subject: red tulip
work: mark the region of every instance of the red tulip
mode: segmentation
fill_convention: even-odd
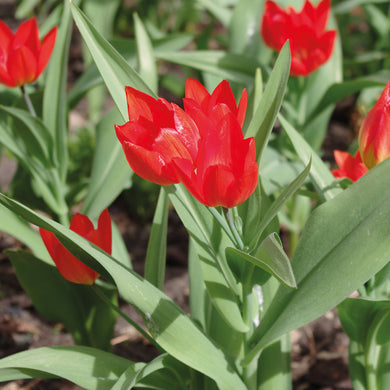
[[[99,274],[79,260],[65,248],[52,232],[40,228],[40,233],[44,243],[50,255],[63,277],[69,281],[76,283],[83,284],[92,285]],[[111,223],[110,216],[106,208],[101,214],[98,220],[98,226],[96,230],[87,216],[78,213],[73,216],[70,226],[70,229],[99,247],[111,255],[112,238],[111,229]]]
[[[121,126],[115,125],[117,137],[121,143],[127,159],[134,172],[145,179],[161,185],[166,185],[178,183],[179,179],[176,172],[176,167],[172,160],[179,158],[187,160],[190,165],[196,157],[199,132],[193,120],[178,106],[161,98],[157,100],[150,96],[130,87],[126,87],[129,121]]]
[[[280,7],[273,1],[266,1],[264,13],[261,26],[261,33],[266,45],[279,52],[287,40],[289,40],[291,53],[291,65],[290,74],[294,76],[306,76],[314,71],[328,60],[332,54],[336,35],[336,30],[325,30],[330,10],[330,0],[322,0],[316,7],[312,5],[310,1],[306,0],[302,10],[298,13],[291,5],[285,10]]]
[[[189,164],[187,160],[175,160],[181,181],[194,197],[207,206],[213,207],[220,206],[230,208],[238,205],[245,201],[255,190],[258,180],[258,166],[256,162],[256,151],[254,138],[244,139],[241,127],[233,114],[229,112],[214,127],[211,119],[209,125],[205,122],[206,127],[201,130],[202,136],[199,142],[199,152],[194,165]]]
[[[362,124],[359,133],[359,147],[361,156],[364,163],[369,170],[390,156],[390,82],[388,82],[379,99],[372,109],[369,111]]]
[[[28,83],[34,82],[44,70],[50,58],[55,43],[57,31],[57,27],[55,27],[46,35],[41,43],[36,19],[33,18],[20,25],[15,35],[12,31],[4,22],[0,20],[0,83],[10,87],[22,86]]]
[[[356,153],[354,157],[347,152],[338,150],[335,150],[334,153],[335,160],[339,167],[339,169],[332,170],[333,175],[337,178],[348,178],[354,182],[358,180],[363,175],[369,171],[362,162],[359,150]]]
[[[254,138],[244,139],[241,126],[244,122],[247,105],[247,96],[245,88],[240,101],[238,107],[228,82],[224,80],[215,88],[211,95],[197,80],[189,79],[186,84],[186,92],[184,102],[185,112],[189,114],[198,127],[201,137],[198,144],[198,156],[192,165],[182,160],[175,160],[181,180],[188,190],[202,203],[208,206],[220,206],[231,208],[244,202],[253,192],[257,186],[258,176],[258,166],[256,162],[256,152]]]

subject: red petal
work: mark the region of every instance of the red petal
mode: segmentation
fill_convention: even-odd
[[[0,21],[0,52],[5,54],[2,55],[6,55],[8,52],[10,44],[14,36],[14,35],[11,29],[1,20]],[[0,55],[0,63],[2,62],[2,58],[1,53]]]
[[[86,238],[94,228],[93,224],[87,216],[79,213],[76,213],[73,217],[70,224],[70,225],[69,229],[77,233],[83,237]]]
[[[246,88],[245,88],[242,93],[242,95],[239,103],[237,115],[237,119],[241,127],[243,126],[245,119],[246,112],[247,108],[247,103],[248,99],[247,96],[247,92]]]
[[[12,48],[15,50],[19,48],[20,46],[24,46],[28,47],[35,57],[38,58],[41,44],[39,36],[39,32],[37,23],[35,17],[25,22],[20,25],[15,35],[14,39],[12,43]]]
[[[45,67],[46,67],[51,55],[55,44],[57,33],[57,27],[54,27],[54,28],[50,30],[48,34],[44,37],[39,55],[38,68],[38,75],[39,75],[44,71]]]
[[[108,209],[105,209],[101,214],[98,220],[98,226],[97,231],[99,235],[99,242],[98,246],[106,252],[110,254],[111,254],[112,250],[112,228],[111,219],[109,214]]]
[[[29,83],[33,82],[37,77],[37,60],[36,56],[32,53],[30,49],[25,46],[22,46],[18,49],[10,52],[8,59],[8,69],[10,76],[13,80],[15,86],[20,86]]]
[[[196,102],[201,106],[205,99],[207,100],[210,96],[209,92],[207,90],[201,83],[194,79],[190,78],[186,80],[185,91],[185,97],[191,99],[192,99]]]

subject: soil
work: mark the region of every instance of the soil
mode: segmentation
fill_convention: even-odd
[[[295,390],[344,390],[353,389],[348,374],[348,339],[342,330],[336,310],[332,310],[321,318],[291,333],[292,368],[293,386]],[[21,288],[9,259],[3,252],[0,256],[0,358],[25,350],[43,346],[64,345],[71,345],[73,340],[61,324],[51,322],[41,316],[35,309],[26,293]],[[176,215],[172,211],[170,218],[168,240],[165,292],[188,313],[187,234]],[[149,234],[150,222],[138,221],[129,215],[124,204],[123,199],[119,198],[110,208],[110,213],[124,238],[136,271],[142,274],[146,248]],[[157,355],[157,351],[120,317],[117,323],[112,343],[113,352],[134,361],[150,361]],[[351,118],[354,102],[348,99],[340,104],[335,112],[328,134],[324,142],[324,160],[332,161],[334,149],[346,150],[354,136],[354,126],[345,122],[345,118]],[[75,390],[81,388],[71,383],[60,379],[42,380],[41,379],[13,381],[1,384],[1,390]],[[6,159],[0,163],[1,188],[5,189],[11,177],[14,166]],[[72,69],[71,78],[76,77],[82,69],[80,63],[81,52],[78,45],[74,45],[71,52]],[[0,232],[0,249],[18,248],[22,245],[11,237]],[[0,7],[0,18],[7,19],[14,11],[14,0],[2,0]],[[129,305],[121,302],[121,309],[142,325],[141,316]]]

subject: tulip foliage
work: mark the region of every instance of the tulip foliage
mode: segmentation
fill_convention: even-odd
[[[29,250],[7,250],[18,279],[37,309],[45,317],[65,325],[76,345],[35,348],[0,359],[0,381],[29,378],[62,377],[86,389],[178,389],[265,390],[291,388],[291,368],[289,362],[289,332],[305,325],[338,305],[343,328],[350,338],[350,378],[358,390],[387,388],[388,345],[390,232],[389,160],[389,82],[378,76],[342,81],[341,35],[337,28],[331,1],[238,1],[216,7],[207,1],[193,1],[228,31],[229,41],[218,50],[187,49],[202,43],[187,33],[172,32],[157,19],[144,22],[142,13],[133,16],[134,40],[109,40],[121,2],[82,1],[64,1],[42,30],[49,31],[41,41],[36,18],[24,22],[15,33],[0,21],[0,80],[6,93],[0,90],[0,143],[14,155],[20,167],[8,194],[0,194],[0,229],[20,240]],[[159,192],[147,247],[143,277],[134,271],[124,241],[110,215],[110,206],[126,187],[135,192],[139,182],[156,184]],[[334,150],[336,167],[322,161],[319,151],[334,105],[344,97],[370,87],[380,89],[360,126],[357,151]],[[188,233],[189,313],[164,293],[169,212],[173,208]],[[70,180],[75,160],[68,131],[68,114],[84,96],[89,98],[95,146],[87,176],[81,177],[87,164],[83,160],[75,170],[80,179]],[[148,362],[135,362],[113,354],[110,344],[118,314],[155,348],[157,357]],[[84,74],[70,89],[66,84],[73,21],[86,47]],[[115,106],[108,112],[91,108],[108,92]],[[117,297],[140,312],[143,323],[122,312]],[[185,66],[179,77],[164,74],[162,63]],[[192,2],[185,2],[188,13],[195,15]],[[347,298],[357,290],[359,298]],[[78,150],[87,151],[85,143]],[[180,79],[190,72],[192,77]]]

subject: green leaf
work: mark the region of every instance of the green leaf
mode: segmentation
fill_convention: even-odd
[[[378,165],[336,197],[315,209],[305,226],[300,240],[291,260],[293,270],[299,289],[292,291],[281,285],[251,341],[252,349],[244,360],[244,364],[252,360],[263,347],[290,330],[298,328],[320,316],[338,304],[386,265],[390,259],[390,246],[387,238],[390,233],[389,219],[390,215],[390,199],[388,190],[390,183],[388,172],[390,165],[390,159]]]
[[[135,34],[136,38],[137,46],[139,68],[139,73],[141,78],[147,83],[151,90],[157,93],[158,85],[158,75],[155,57],[152,44],[144,26],[141,20],[136,13],[133,15],[134,20]]]
[[[286,187],[278,197],[267,210],[261,220],[257,228],[259,238],[264,230],[281,209],[288,199],[301,187],[310,171],[311,167],[311,157],[308,164],[302,172]]]
[[[32,223],[53,232],[72,254],[103,275],[113,279],[122,298],[134,306],[144,314],[147,327],[159,345],[178,360],[214,379],[221,388],[228,390],[245,390],[245,386],[236,371],[230,365],[223,354],[173,301],[158,289],[113,258],[74,232],[55,222],[34,212],[30,209],[0,193],[0,203]]]
[[[115,107],[100,121],[96,128],[96,147],[90,180],[82,209],[82,213],[87,215],[93,219],[97,219],[103,209],[107,208],[116,198],[124,188],[130,187],[133,172],[127,162],[121,145],[116,136],[113,124],[121,122],[121,115]]]
[[[255,72],[258,64],[254,59],[243,55],[234,54],[216,50],[197,51],[167,52],[162,53],[156,52],[157,58],[174,63],[187,66],[218,76],[219,79],[225,79],[247,85],[252,85]]]
[[[245,135],[247,137],[254,137],[255,139],[257,158],[260,163],[262,154],[266,146],[283,99],[286,89],[290,67],[290,49],[287,41],[280,52],[272,72],[267,83],[265,90]]]
[[[232,244],[216,220],[212,217],[211,213],[181,186],[173,186],[167,187],[171,202],[187,230],[193,240],[194,250],[198,255],[206,288],[214,305],[220,314],[231,327],[239,332],[246,332],[248,329],[242,318],[238,304],[239,300],[240,288],[229,267],[224,252],[224,248]]]
[[[39,236],[31,227],[28,223],[3,206],[0,206],[0,231],[4,232],[14,237],[25,244],[27,246],[34,252],[36,256],[41,258],[46,263],[52,264],[52,261],[42,241]]]
[[[149,88],[136,72],[130,66],[119,53],[115,50],[111,44],[100,35],[93,25],[72,1],[71,8],[74,20],[89,50],[115,103],[122,115],[123,119],[127,119],[127,106],[124,87],[128,85],[148,94],[154,96],[153,92]]]
[[[145,264],[145,279],[161,290],[163,290],[165,277],[166,251],[167,241],[168,216],[169,205],[167,192],[161,187],[158,201],[155,212],[148,245]]]
[[[52,153],[53,151],[53,140],[51,134],[44,124],[39,118],[31,116],[29,113],[24,110],[16,108],[1,106],[0,104],[0,110],[15,118],[20,120],[24,124],[26,129],[28,132],[19,133],[21,129],[18,129],[18,133],[17,138],[20,138],[23,134],[23,141],[26,145],[26,149],[30,151],[32,155],[42,161],[43,165],[49,165],[48,168],[53,165]]]
[[[4,381],[22,378],[51,377],[62,377],[88,390],[110,390],[122,373],[132,365],[134,371],[138,370],[144,365],[141,363],[134,363],[121,357],[100,350],[87,347],[77,346],[57,346],[55,347],[44,347],[18,353],[0,360],[0,380]]]
[[[6,251],[15,269],[17,277],[23,288],[28,294],[37,310],[46,317],[54,321],[63,323],[71,333],[76,343],[92,346],[106,350],[110,349],[110,342],[116,320],[116,313],[94,293],[90,286],[76,284],[69,282],[62,277],[56,267],[47,263],[24,251]],[[115,290],[101,285],[100,288],[111,301],[115,298]]]
[[[219,20],[224,26],[228,26],[230,22],[231,16],[231,11],[227,8],[223,7],[219,2],[220,1],[212,0],[197,0],[197,2],[201,5]]]
[[[70,11],[69,2],[65,0],[63,12],[61,19],[61,24],[59,28],[55,46],[51,57],[46,79],[43,100],[43,121],[48,129],[52,132],[52,137],[54,141],[54,152],[55,160],[58,165],[59,178],[61,182],[65,182],[66,177],[68,160],[67,139],[67,114],[66,97],[68,57],[72,28],[72,21]]]
[[[185,386],[184,382],[185,378],[176,374],[175,373],[175,368],[183,365],[167,354],[164,354],[157,357],[150,362],[144,365],[141,369],[136,372],[134,371],[133,367],[131,367],[123,373],[115,385],[111,390],[133,389],[135,385],[142,383],[143,379],[149,379],[149,388],[165,390],[169,389],[176,390],[182,390]],[[156,372],[158,375],[151,384],[150,377],[156,376]],[[181,372],[183,375],[183,370],[181,366]],[[151,386],[153,382],[155,385]]]
[[[276,234],[274,233],[265,238],[261,244],[255,256],[249,254],[240,250],[230,247],[226,248],[226,254],[229,259],[234,259],[238,262],[248,262],[262,269],[271,274],[287,287],[292,288],[296,288],[297,286],[291,267],[290,262],[279,241]]]
[[[373,76],[367,76],[367,77],[350,81],[335,83],[330,86],[326,91],[322,98],[316,106],[312,112],[307,120],[307,123],[311,121],[324,111],[326,109],[344,98],[362,90],[362,89],[367,88],[379,86],[385,86],[386,82],[377,78]]]
[[[304,164],[308,164],[311,159],[312,161],[310,176],[314,185],[321,196],[327,200],[332,199],[342,191],[340,188],[335,188],[335,178],[325,164],[319,157],[317,154],[297,131],[279,114],[279,121],[290,139],[294,147],[297,154]]]

